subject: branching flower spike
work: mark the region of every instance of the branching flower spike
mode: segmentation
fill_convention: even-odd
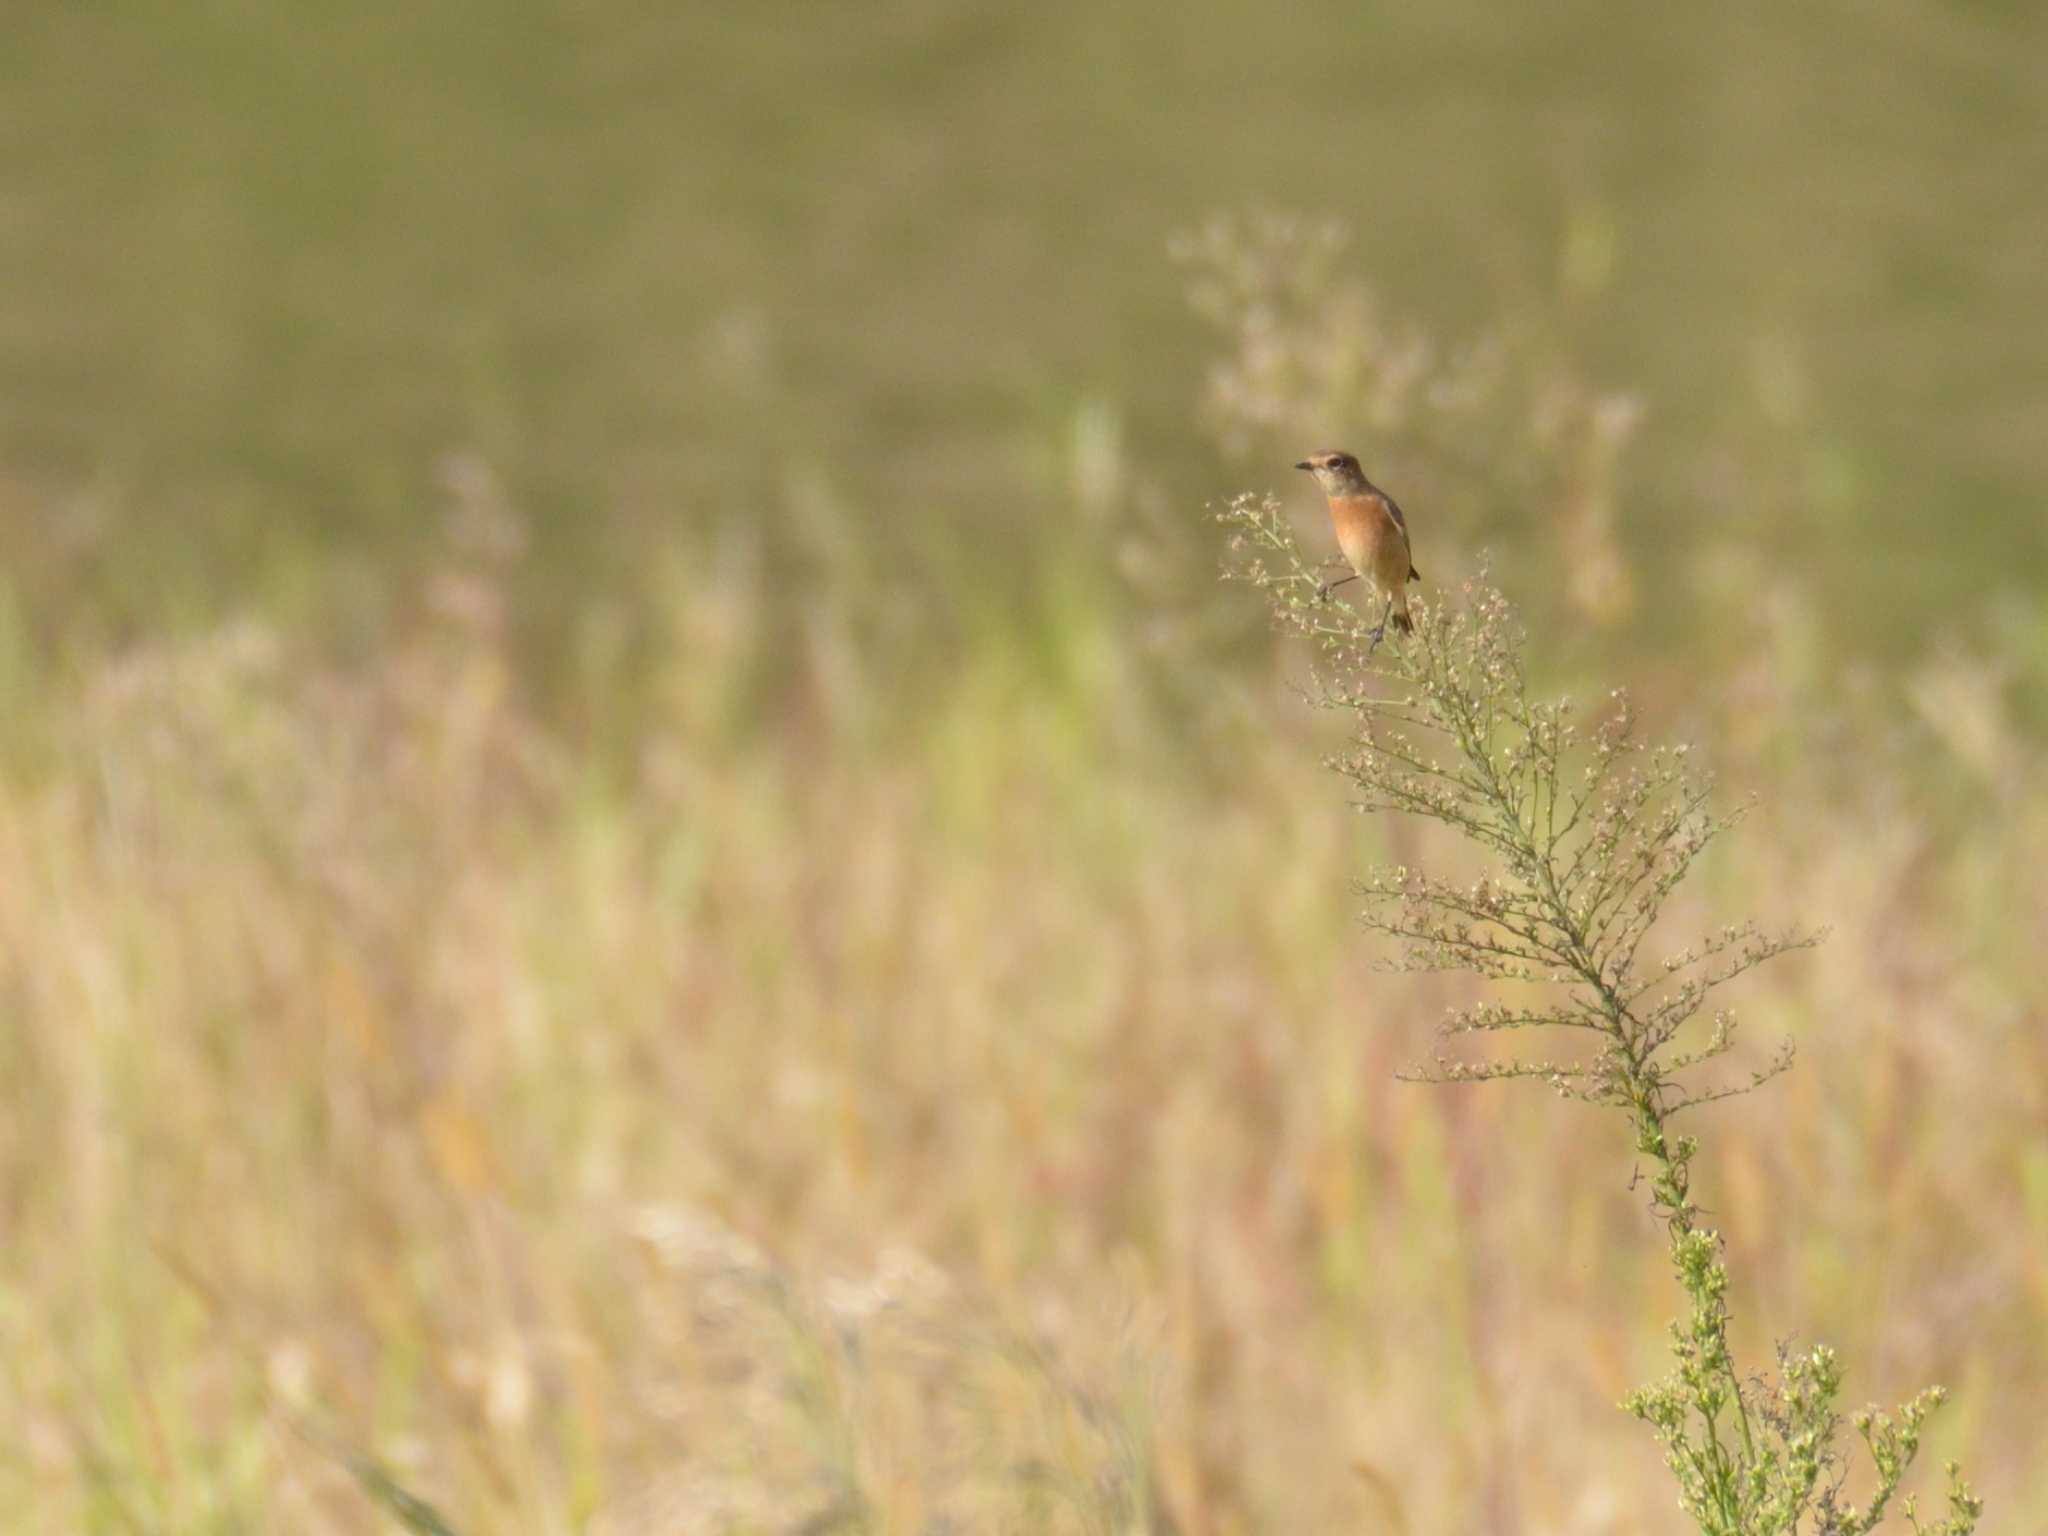
[[[1273,498],[1238,497],[1219,516],[1231,533],[1229,575],[1261,591],[1281,627],[1314,643],[1310,701],[1352,718],[1353,744],[1331,762],[1370,810],[1404,813],[1448,826],[1484,856],[1485,873],[1462,883],[1406,867],[1376,871],[1361,884],[1365,927],[1397,942],[1399,968],[1471,973],[1509,994],[1452,1010],[1441,1024],[1442,1051],[1412,1078],[1453,1085],[1525,1078],[1625,1116],[1689,1311],[1671,1326],[1674,1371],[1624,1404],[1662,1443],[1685,1512],[1707,1536],[1860,1536],[1884,1520],[1920,1447],[1923,1424],[1945,1395],[1933,1387],[1890,1416],[1866,1410],[1851,1420],[1872,1463],[1869,1491],[1852,1500],[1836,1405],[1842,1382],[1832,1351],[1782,1352],[1775,1381],[1742,1374],[1731,1355],[1724,1246],[1690,1194],[1698,1141],[1672,1128],[1687,1110],[1756,1088],[1792,1064],[1789,1043],[1751,1071],[1726,1074],[1738,1024],[1716,995],[1741,975],[1820,936],[1744,923],[1720,928],[1661,958],[1643,954],[1668,900],[1709,845],[1740,818],[1716,809],[1685,748],[1641,744],[1626,695],[1616,693],[1586,725],[1568,701],[1531,698],[1520,631],[1500,592],[1468,585],[1459,602],[1413,601],[1414,632],[1380,648],[1365,617],[1324,584]],[[1910,1497],[1898,1509],[1915,1532],[1967,1536],[1982,1507],[1951,1463],[1946,1517],[1923,1524]],[[1498,1038],[1540,1031],[1569,1044],[1557,1054],[1457,1055],[1462,1037]]]

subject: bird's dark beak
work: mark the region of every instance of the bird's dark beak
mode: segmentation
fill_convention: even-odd
[[[1293,466],[1298,470],[1310,471],[1314,468],[1313,464],[1309,461],[1304,460],[1298,462]]]

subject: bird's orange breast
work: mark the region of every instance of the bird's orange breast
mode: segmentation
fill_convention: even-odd
[[[1389,590],[1398,589],[1405,580],[1410,563],[1406,537],[1382,496],[1370,493],[1329,498],[1329,508],[1340,549],[1353,569]]]

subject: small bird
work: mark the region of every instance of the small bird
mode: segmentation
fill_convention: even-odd
[[[1413,564],[1405,516],[1394,500],[1367,480],[1355,456],[1343,451],[1325,451],[1297,463],[1295,468],[1311,472],[1325,493],[1339,547],[1356,576],[1366,578],[1385,600],[1380,621],[1371,634],[1376,648],[1389,620],[1400,633],[1413,632],[1404,585],[1420,578]],[[1326,598],[1333,585],[1325,582],[1321,594]],[[1346,576],[1335,585],[1354,579]]]

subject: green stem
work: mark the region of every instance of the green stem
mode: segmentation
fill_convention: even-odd
[[[1660,1082],[1641,1047],[1642,1029],[1601,969],[1584,921],[1570,910],[1555,874],[1552,851],[1538,846],[1533,829],[1525,826],[1492,761],[1490,728],[1450,702],[1459,699],[1456,689],[1446,689],[1446,712],[1466,759],[1479,770],[1480,781],[1498,819],[1500,831],[1519,851],[1556,928],[1566,936],[1570,966],[1600,999],[1612,1041],[1622,1060],[1623,1090],[1631,1105],[1638,1141],[1659,1163],[1655,1200],[1665,1217],[1676,1269],[1693,1305],[1695,1339],[1713,1352],[1713,1368],[1725,1379],[1741,1436],[1744,1467],[1755,1466],[1754,1437],[1741,1384],[1727,1342],[1726,1303],[1690,1279],[1683,1258],[1684,1245],[1695,1229],[1696,1209],[1688,1197],[1686,1159],[1674,1157],[1659,1102]],[[1740,1519],[1738,1472],[1721,1441],[1717,1416],[1701,1409],[1713,1465],[1712,1485],[1723,1516],[1732,1523]]]

